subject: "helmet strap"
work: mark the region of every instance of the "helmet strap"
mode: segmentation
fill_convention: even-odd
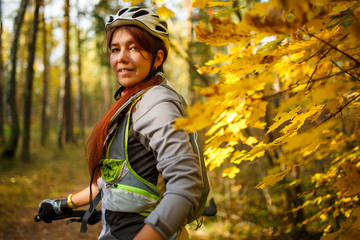
[[[149,79],[153,77],[156,73],[157,67],[156,69],[152,69],[154,68],[155,61],[157,56],[157,54],[159,50],[159,46],[158,39],[155,39],[155,51],[154,51],[155,53],[152,59],[152,60],[149,72],[146,78],[144,79]]]
[[[114,99],[116,100],[120,99],[122,93],[126,91],[126,87],[122,86],[120,86],[120,87],[116,92],[114,95]]]

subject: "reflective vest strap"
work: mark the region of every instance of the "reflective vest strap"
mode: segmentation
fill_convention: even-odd
[[[125,151],[126,163],[129,170],[134,176],[146,185],[155,190],[159,195],[160,197],[161,193],[160,189],[155,186],[155,185],[144,179],[135,172],[131,166],[130,163],[128,156],[128,143],[129,129],[131,117],[131,113],[133,108],[143,95],[140,95],[134,102],[131,106],[129,111],[128,116],[125,133]]]
[[[80,231],[81,233],[85,234],[87,230],[87,224],[88,220],[91,216],[94,211],[96,210],[96,206],[97,206],[101,199],[102,190],[99,190],[99,191],[95,198],[93,202],[93,207],[92,209],[88,208],[88,209],[85,213],[82,219],[82,223]]]

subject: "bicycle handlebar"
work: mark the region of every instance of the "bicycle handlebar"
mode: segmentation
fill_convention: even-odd
[[[81,222],[86,210],[75,210],[77,211],[72,211],[58,215],[54,216],[55,217],[51,220],[60,220],[68,218],[73,218],[75,219],[70,219],[70,221],[76,221]],[[95,210],[89,220],[89,224],[94,224],[101,220],[101,211]],[[39,222],[42,221],[42,220],[39,215],[34,216],[34,220],[35,222]]]
[[[52,220],[60,220],[68,218],[74,218],[69,220],[69,222],[78,221],[76,222],[81,222],[86,212],[86,210],[74,210],[76,211],[72,211],[65,213],[60,214],[53,217]],[[215,216],[217,212],[217,208],[213,198],[211,198],[209,202],[211,204],[208,206],[206,206],[202,215],[205,216]],[[91,216],[88,220],[88,223],[91,225],[95,224],[100,221],[101,221],[101,211],[95,209]],[[39,215],[34,216],[34,222],[38,222],[42,221],[42,220]]]

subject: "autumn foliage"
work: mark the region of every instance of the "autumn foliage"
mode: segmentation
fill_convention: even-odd
[[[310,240],[311,233],[320,233],[321,240],[342,239],[360,239],[360,208],[359,203],[360,183],[360,159],[359,136],[360,106],[360,1],[316,0],[296,0],[290,1],[272,0],[267,2],[254,4],[253,10],[247,12],[240,21],[233,20],[230,15],[216,15],[216,10],[209,22],[209,27],[202,24],[195,26],[196,37],[199,41],[215,46],[226,46],[228,50],[226,54],[217,54],[203,66],[198,67],[198,71],[203,74],[216,74],[219,80],[216,84],[197,90],[206,100],[197,102],[189,111],[189,118],[177,120],[177,127],[184,127],[190,131],[206,129],[206,138],[205,153],[209,169],[214,170],[226,166],[222,173],[224,177],[234,178],[242,172],[242,166],[248,162],[257,162],[266,168],[266,175],[255,187],[261,190],[270,189],[270,194],[277,194],[279,199],[289,197],[288,191],[293,193],[292,203],[281,214],[275,206],[283,201],[274,199],[272,203],[275,208],[267,208],[279,220],[266,235],[270,237],[291,235]],[[215,7],[227,7],[232,1],[193,0],[193,6],[202,8]],[[279,192],[279,185],[284,190]]]

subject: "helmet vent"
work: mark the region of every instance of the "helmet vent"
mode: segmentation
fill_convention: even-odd
[[[128,11],[130,12],[134,12],[139,10],[143,8],[138,8],[140,7],[136,8],[132,8]]]
[[[167,23],[163,21],[162,22],[158,22],[166,28],[168,27]]]
[[[134,14],[133,14],[132,18],[137,18],[141,16],[147,15],[148,13],[149,12],[145,10],[141,10],[139,11]]]
[[[152,15],[150,16],[157,18],[161,18],[157,15]]]
[[[166,33],[166,30],[160,26],[156,26],[155,29],[162,32]]]
[[[113,21],[114,20],[113,16],[110,16],[108,21],[109,23]]]
[[[120,16],[126,11],[129,9],[127,8],[120,10],[117,15]]]

